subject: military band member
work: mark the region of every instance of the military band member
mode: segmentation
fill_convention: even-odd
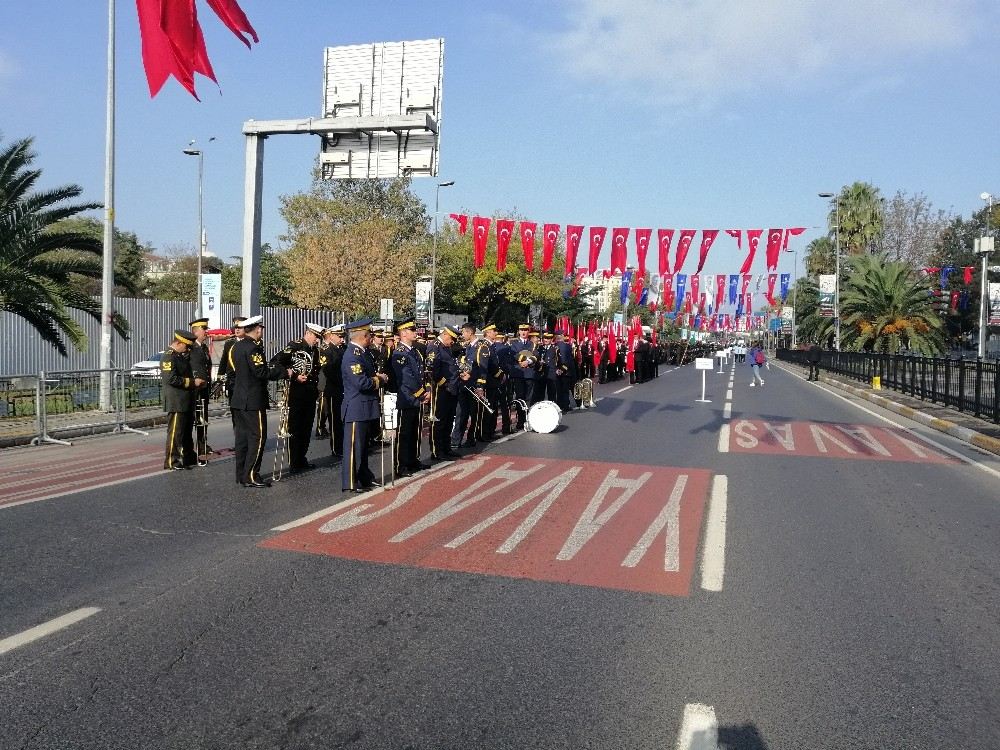
[[[368,433],[372,423],[379,420],[380,409],[379,402],[381,386],[389,379],[387,375],[377,373],[374,362],[368,351],[372,340],[371,319],[363,319],[350,323],[347,327],[350,342],[343,353],[341,368],[344,386],[344,398],[341,413],[344,424],[344,458],[342,462],[342,487],[343,491],[360,492],[380,485],[368,465],[369,448]]]
[[[491,440],[495,437],[497,413],[501,416],[503,434],[509,434],[511,426],[509,408],[505,408],[504,391],[507,387],[509,360],[509,347],[501,341],[495,323],[490,323],[483,327],[483,334],[489,350],[489,358],[486,373],[486,397],[494,411],[493,415],[481,406],[481,435],[484,440]]]
[[[271,365],[280,367],[288,379],[288,399],[289,467],[292,472],[315,468],[306,460],[312,433],[318,390],[319,362],[318,344],[324,329],[319,324],[307,323],[301,337],[292,341],[272,359]],[[293,369],[293,362],[308,362],[308,366],[300,363],[299,369]]]
[[[546,332],[546,337],[544,341],[542,335],[539,331],[532,329],[530,333],[531,340],[535,347],[536,357],[534,388],[532,397],[529,406],[546,399],[547,373],[546,354],[553,337],[551,333]]]
[[[233,345],[229,357],[231,372],[234,377],[230,397],[230,407],[234,426],[235,448],[234,446],[236,482],[246,487],[267,487],[271,484],[262,480],[259,473],[266,440],[266,413],[269,402],[267,381],[280,379],[284,374],[280,369],[268,367],[261,341],[264,329],[262,316],[258,315],[243,320],[244,337]]]
[[[195,377],[202,380],[205,384],[195,392],[194,418],[195,424],[195,447],[198,458],[197,466],[207,466],[208,455],[212,452],[207,440],[207,432],[212,375],[212,363],[209,351],[207,330],[209,319],[204,317],[189,322],[190,327],[195,337],[195,341],[190,348],[191,369]]]
[[[478,439],[483,439],[481,429],[484,409],[476,396],[485,399],[486,395],[485,391],[490,363],[489,345],[477,337],[475,324],[465,323],[461,330],[463,352],[460,364],[460,387],[458,393],[458,401],[455,424],[452,434],[452,448],[464,446],[474,448]]]
[[[245,318],[241,316],[237,316],[232,319],[232,329],[233,335],[226,339],[223,348],[217,372],[216,379],[225,382],[225,392],[228,397],[232,385],[229,380],[233,373],[230,355],[232,348],[244,335],[243,322]]]
[[[444,326],[436,339],[428,344],[425,364],[428,386],[431,390],[431,426],[430,437],[432,458],[438,460],[462,457],[451,446],[452,425],[455,418],[458,394],[460,386],[458,363],[452,352],[452,348],[458,336],[457,330],[449,326]]]
[[[345,348],[344,339],[344,324],[339,324],[325,330],[324,337],[327,346],[320,356],[320,367],[325,376],[323,398],[330,420],[330,444],[332,454],[337,457],[343,457],[343,439],[344,435],[341,411],[344,395],[343,378],[341,372],[341,362]]]
[[[537,374],[537,344],[530,339],[530,325],[521,323],[518,327],[518,338],[511,343],[510,348],[516,363],[511,379],[513,386],[514,398],[530,407],[534,402],[534,391]],[[526,419],[526,411],[518,404],[515,429],[522,430]]]
[[[394,379],[398,386],[397,393],[398,424],[394,468],[396,475],[411,476],[413,472],[430,468],[419,459],[419,439],[421,428],[421,406],[430,402],[430,393],[425,385],[424,374],[424,359],[414,345],[416,337],[415,321],[412,317],[396,324],[399,340],[390,361]]]
[[[192,436],[196,392],[206,381],[193,375],[188,350],[195,340],[193,333],[177,328],[170,343],[161,358],[161,375],[164,411],[169,414],[167,428],[166,451],[164,470],[180,470],[190,468],[197,462]]]

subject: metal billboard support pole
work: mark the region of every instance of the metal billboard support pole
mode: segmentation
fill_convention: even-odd
[[[115,166],[115,0],[109,0],[108,5],[107,87],[106,100],[106,135],[104,205],[103,251],[99,366],[101,370],[99,403],[102,411],[111,411],[112,385],[110,374],[112,359],[112,305],[114,248],[114,188]]]
[[[988,207],[986,217],[986,227],[985,236],[979,241],[981,257],[981,287],[980,324],[978,348],[978,359],[985,359],[989,317],[989,307],[987,273],[987,266],[988,258],[993,249],[993,239],[991,235],[990,223],[993,200],[993,195],[985,192],[981,195],[981,199],[988,201]]]

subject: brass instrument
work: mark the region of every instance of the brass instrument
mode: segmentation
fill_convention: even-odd
[[[471,394],[480,405],[488,411],[491,415],[495,415],[495,411],[491,406],[488,400],[481,396],[472,388],[467,385],[463,385],[463,388]]]
[[[521,422],[523,431],[529,431],[527,420],[527,414],[529,410],[529,407],[527,403],[524,399],[515,399],[511,402],[521,413],[520,423]]]
[[[594,390],[594,384],[592,378],[583,378],[575,383],[573,389],[573,398],[580,404],[582,408],[591,408],[596,406],[593,396]]]
[[[285,385],[284,392],[279,407],[279,417],[276,438],[276,447],[272,472],[272,481],[276,482],[281,481],[284,475],[284,467],[290,460],[290,452],[289,439],[291,435],[288,429],[288,425],[290,414],[289,398],[291,390],[291,378]],[[308,375],[312,372],[313,364],[313,358],[311,352],[303,350],[296,350],[291,356],[292,378],[299,374]]]
[[[213,400],[220,400],[224,393],[226,382],[226,376],[225,373],[212,382],[210,397]]]

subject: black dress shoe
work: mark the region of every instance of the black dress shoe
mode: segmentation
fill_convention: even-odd
[[[384,486],[377,480],[373,479],[369,481],[362,484],[361,486],[366,490]]]
[[[248,488],[264,488],[271,487],[271,482],[257,481],[253,481],[251,482],[245,482],[241,485]]]
[[[417,462],[419,463],[406,467],[412,472],[417,472],[430,469],[431,468],[430,464]]]
[[[395,477],[412,477],[414,473],[411,469],[403,468],[395,471]]]

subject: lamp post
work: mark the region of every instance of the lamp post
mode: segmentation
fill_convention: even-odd
[[[196,156],[198,160],[198,247],[197,270],[197,286],[195,310],[195,318],[201,317],[202,291],[202,259],[204,247],[203,202],[203,151],[199,149],[185,148],[182,153],[191,156]]]
[[[437,184],[435,194],[434,231],[432,250],[432,268],[431,281],[430,310],[429,315],[431,328],[435,325],[434,319],[435,309],[436,285],[436,253],[438,234],[438,225],[440,188],[453,186],[456,182],[452,181],[441,182]]]
[[[784,251],[793,253],[793,273],[792,277],[793,285],[792,289],[793,293],[792,332],[792,349],[797,348],[797,315],[796,310],[797,288],[797,248],[789,248]]]
[[[988,258],[993,248],[993,241],[990,224],[994,195],[984,191],[980,196],[982,200],[987,201],[988,207],[986,217],[985,237],[980,238],[979,249],[981,256],[981,300],[978,357],[984,360],[986,353],[986,342],[988,329],[989,313],[988,285],[987,280],[987,266]]]
[[[840,264],[839,241],[840,218],[839,201],[835,198],[835,194],[831,192],[821,192],[817,196],[827,199],[835,199],[835,212],[836,219],[835,232],[835,296],[834,305],[835,327],[835,350],[839,352],[841,341],[841,327],[839,299],[840,277]]]

